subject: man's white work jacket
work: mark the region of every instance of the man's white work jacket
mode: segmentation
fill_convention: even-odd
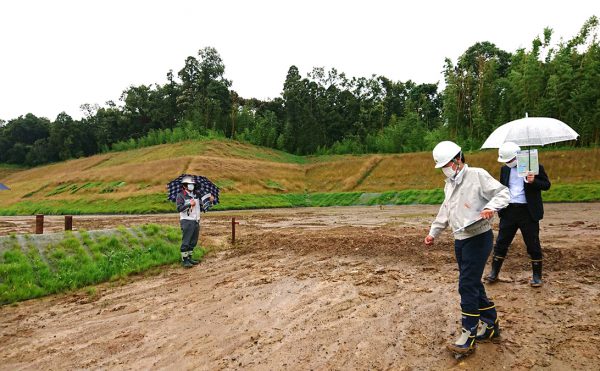
[[[452,179],[446,179],[446,183],[444,188],[445,198],[431,227],[429,234],[435,238],[449,225],[454,234],[455,239],[461,240],[481,234],[491,229],[490,220],[482,220],[464,228],[468,224],[480,218],[479,214],[484,208],[496,211],[504,208],[508,205],[510,198],[509,190],[482,168],[470,168],[465,164],[462,170]]]

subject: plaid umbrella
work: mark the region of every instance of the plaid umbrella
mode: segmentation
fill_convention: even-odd
[[[187,176],[191,176],[194,181],[195,185],[193,192],[200,198],[210,193],[214,196],[213,204],[219,204],[219,188],[213,183],[205,177],[197,175],[183,174],[178,177],[167,184],[167,190],[168,194],[167,198],[171,201],[175,203],[177,194],[181,191],[181,182],[183,178]]]

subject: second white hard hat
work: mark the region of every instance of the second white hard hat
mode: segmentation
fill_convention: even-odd
[[[506,163],[512,160],[513,159],[517,156],[517,152],[521,150],[521,149],[516,143],[512,142],[505,142],[500,146],[498,151],[499,155],[497,161],[502,163]]]

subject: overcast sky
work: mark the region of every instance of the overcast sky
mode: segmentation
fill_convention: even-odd
[[[412,80],[418,83],[433,83],[441,81],[444,58],[449,57],[454,61],[470,46],[479,41],[490,41],[510,53],[521,47],[530,49],[531,41],[548,26],[554,29],[553,43],[572,38],[591,15],[600,16],[600,1],[506,0],[501,1],[433,0],[408,1],[378,0],[238,0],[167,0],[163,1],[103,0],[2,0],[0,4],[0,119],[9,120],[29,112],[52,119],[63,110],[75,118],[81,118],[80,104],[86,103],[104,105],[109,99],[117,102],[122,91],[131,85],[165,83],[168,70],[180,71],[186,57],[207,46],[215,47],[225,63],[225,77],[233,82],[232,86],[241,96],[265,99],[280,96],[288,67],[296,65],[304,77],[314,66],[333,67],[349,76],[366,77],[376,74],[398,81]]]

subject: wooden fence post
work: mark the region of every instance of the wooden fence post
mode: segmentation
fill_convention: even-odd
[[[38,214],[37,216],[36,214],[36,219],[35,234],[43,234],[44,222],[44,215],[42,214]]]
[[[234,217],[232,217],[232,222],[231,220],[232,228],[232,244],[235,244],[235,231],[236,225],[239,225],[239,222],[236,222],[236,218]]]
[[[72,231],[72,227],[73,217],[70,215],[65,215],[65,222],[64,227],[65,231]]]

